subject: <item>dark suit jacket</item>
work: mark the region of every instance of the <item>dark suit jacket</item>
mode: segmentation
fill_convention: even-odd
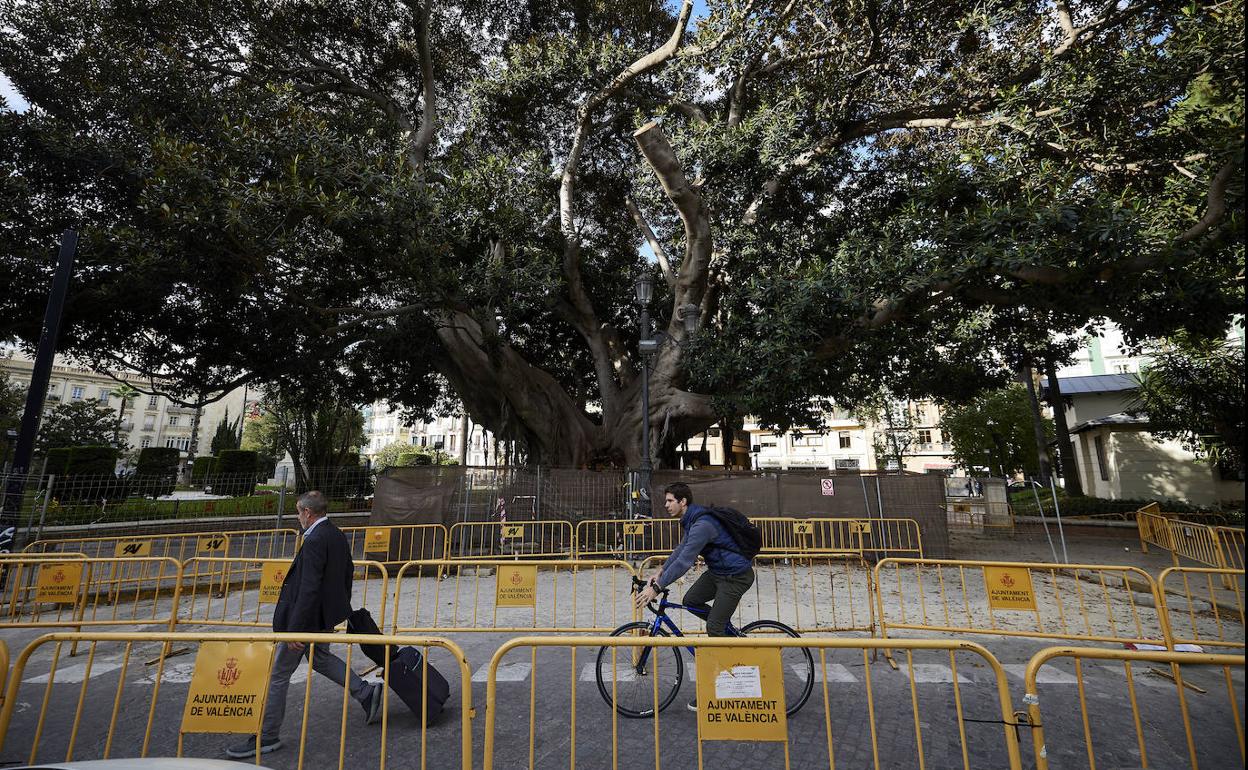
[[[350,547],[343,533],[329,520],[318,523],[304,540],[284,580],[273,616],[273,630],[277,632],[314,632],[329,631],[351,614],[351,590],[353,575],[353,564]]]

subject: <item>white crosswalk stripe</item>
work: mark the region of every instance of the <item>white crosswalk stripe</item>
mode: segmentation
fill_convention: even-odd
[[[828,664],[826,681],[830,683],[850,683],[860,681],[847,667],[841,664]],[[816,664],[814,674],[814,681],[820,683],[824,681],[824,673],[820,666]],[[800,677],[805,675],[805,666],[791,665],[792,670]]]
[[[83,662],[57,668],[55,675],[55,684],[81,684],[87,672],[87,662]],[[96,677],[121,668],[121,661],[94,661],[91,667],[90,675],[92,679]],[[22,683],[31,684],[46,684],[51,676],[51,672],[44,674],[24,679]]]
[[[532,668],[531,664],[526,662],[515,662],[498,665],[495,678],[499,682],[516,682],[525,681],[528,677]],[[479,668],[472,676],[472,682],[484,682],[488,681],[489,666],[485,665]]]
[[[1037,684],[1075,684],[1077,680],[1074,676],[1051,668],[1041,667],[1037,673]],[[1010,675],[1021,680],[1024,676],[1028,664],[1002,664],[1003,669]]]
[[[914,680],[916,684],[932,684],[953,683],[953,672],[949,667],[941,664],[916,664],[912,665],[914,670]],[[909,672],[907,663],[899,663],[899,671],[908,676]],[[959,683],[970,683],[971,680],[959,673],[957,679]]]

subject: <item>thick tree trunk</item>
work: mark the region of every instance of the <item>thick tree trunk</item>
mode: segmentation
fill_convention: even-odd
[[[1068,496],[1084,496],[1081,484],[1076,457],[1071,439],[1065,412],[1065,404],[1062,396],[1054,362],[1050,359],[1045,365],[1048,382],[1047,400],[1053,410],[1058,442],[1061,470],[1065,491]]]
[[[1024,381],[1027,390],[1034,438],[1038,456],[1040,482],[1047,487],[1052,471],[1048,448],[1048,442],[1044,427],[1043,416],[1037,395],[1034,371],[1030,365],[1024,365],[1021,369],[1020,374]]]
[[[639,376],[619,392],[617,402],[608,415],[586,415],[575,399],[551,375],[527,362],[498,336],[497,330],[482,325],[466,312],[448,312],[438,332],[445,356],[440,368],[474,420],[500,439],[517,442],[526,449],[529,463],[582,468],[591,465],[636,466],[640,461],[641,412]],[[681,442],[710,426],[716,420],[708,398],[680,390],[679,346],[667,345],[657,358],[651,380],[650,411],[651,457],[662,458]]]

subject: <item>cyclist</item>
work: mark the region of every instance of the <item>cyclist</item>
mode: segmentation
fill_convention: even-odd
[[[636,597],[636,606],[640,607],[656,599],[662,589],[672,584],[689,570],[700,554],[706,563],[708,569],[685,593],[681,603],[707,612],[706,625],[709,637],[726,636],[725,627],[742,598],[755,582],[752,560],[742,553],[737,543],[722,523],[703,506],[694,504],[689,486],[681,481],[665,487],[665,508],[669,515],[680,518],[683,537],[663,566],[652,575],[646,587]],[[688,703],[689,710],[697,711],[696,698]]]

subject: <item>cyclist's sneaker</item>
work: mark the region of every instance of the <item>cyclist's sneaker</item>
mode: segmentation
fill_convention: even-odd
[[[687,704],[687,708],[688,710],[696,713],[698,710],[698,706],[696,698],[690,700]]]

